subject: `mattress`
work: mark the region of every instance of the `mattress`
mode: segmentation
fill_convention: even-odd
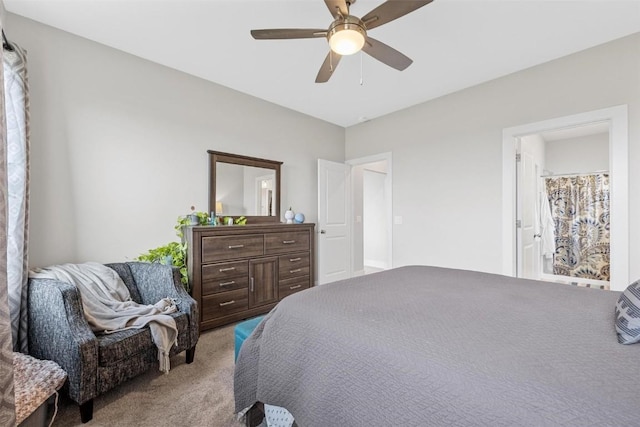
[[[640,425],[640,345],[618,345],[614,323],[615,303],[620,293],[470,271],[421,266],[408,266],[320,286],[286,297],[270,312],[243,345],[236,364],[234,387],[237,413],[258,402],[287,408],[301,427],[326,426],[451,426],[460,425],[603,426]]]

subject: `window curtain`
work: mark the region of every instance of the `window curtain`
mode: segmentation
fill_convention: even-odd
[[[556,247],[553,263],[553,271],[556,275],[610,281],[610,207],[609,178],[608,174],[593,174],[582,176],[556,177],[546,178],[545,183],[555,227],[555,243]]]
[[[13,377],[13,348],[10,317],[8,303],[7,258],[7,220],[8,198],[6,126],[4,100],[4,85],[0,84],[0,394],[0,425],[7,426],[15,426],[15,403]],[[3,73],[0,67],[0,83],[3,81]],[[0,59],[4,56],[4,52],[0,48]]]
[[[7,227],[7,249],[8,253],[7,268],[9,295],[9,305],[14,351],[28,353],[27,327],[27,315],[26,310],[27,300],[28,260],[27,255],[28,227],[29,165],[29,110],[28,81],[26,63],[26,52],[13,42],[10,50],[5,50],[3,59],[7,153],[8,210]]]

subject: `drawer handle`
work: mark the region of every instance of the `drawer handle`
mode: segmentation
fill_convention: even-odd
[[[301,288],[302,285],[296,285],[294,286],[290,286],[290,290],[292,290],[296,289]]]
[[[219,306],[222,307],[234,304],[235,302],[235,300],[232,300],[227,302],[221,303],[219,303]]]
[[[220,287],[229,286],[235,284],[235,281],[230,281],[228,282],[224,282],[219,284]]]
[[[299,269],[290,270],[290,274],[295,273],[302,271],[302,269],[301,268],[297,268]]]
[[[227,268],[220,268],[219,271],[222,272],[233,271],[237,268],[235,267],[229,267]]]
[[[297,258],[293,258],[289,259],[289,262],[297,262],[301,260],[301,258],[299,257]]]
[[[294,240],[285,240],[281,242],[284,244],[293,244],[297,242]]]
[[[243,244],[240,244],[236,245],[230,245],[229,244],[228,249],[236,249],[243,248],[244,246]]]
[[[250,280],[250,292],[254,292],[254,277],[251,277]]]

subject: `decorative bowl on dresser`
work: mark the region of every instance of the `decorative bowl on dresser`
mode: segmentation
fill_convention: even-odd
[[[314,248],[314,223],[294,224],[268,224],[250,224],[242,226],[196,226],[184,228],[188,246],[187,262],[193,298],[197,301],[200,308],[200,330],[209,329],[268,312],[284,297],[313,286]]]

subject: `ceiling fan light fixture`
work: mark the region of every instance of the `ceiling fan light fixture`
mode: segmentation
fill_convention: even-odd
[[[324,83],[328,81],[342,57],[362,51],[377,60],[399,71],[406,69],[413,62],[410,58],[393,48],[367,35],[368,31],[395,20],[433,2],[433,0],[386,0],[360,18],[350,15],[350,8],[357,0],[323,0],[333,19],[328,30],[308,28],[280,28],[251,30],[251,36],[257,40],[264,40],[322,38],[326,38],[330,47],[316,77],[315,83]]]
[[[365,43],[366,33],[358,18],[349,16],[341,20],[336,21],[329,30],[327,35],[330,47],[332,51],[342,56],[355,54],[361,50]]]

